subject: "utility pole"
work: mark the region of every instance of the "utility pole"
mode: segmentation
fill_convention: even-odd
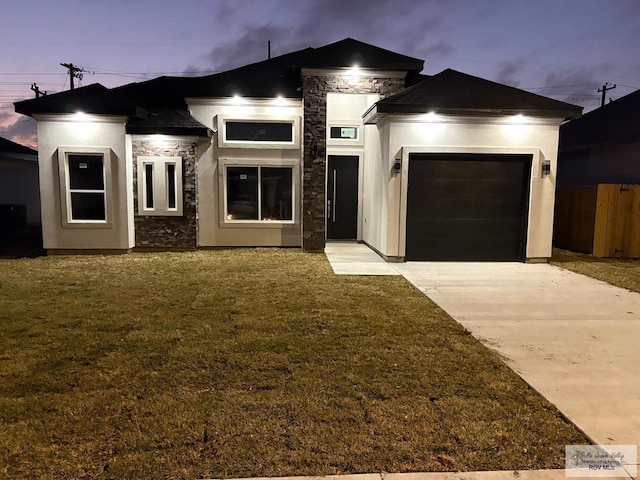
[[[41,91],[40,89],[35,82],[31,85],[30,89],[35,93],[36,97],[36,98],[40,98],[40,96],[44,96],[48,93],[45,91]]]
[[[607,81],[603,86],[602,88],[597,90],[598,93],[602,93],[601,103],[601,107],[605,105],[606,96],[606,92],[608,91],[616,88],[617,84],[615,84],[611,87],[607,87],[608,83]]]
[[[71,63],[60,63],[60,65],[68,69],[69,78],[70,82],[70,90],[74,90],[74,78],[79,78],[77,79],[82,80],[83,76],[83,72],[87,72],[83,68],[75,66]]]

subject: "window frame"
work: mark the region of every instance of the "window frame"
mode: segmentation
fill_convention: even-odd
[[[184,211],[183,204],[184,191],[183,180],[183,158],[178,156],[138,156],[136,160],[137,164],[137,180],[138,184],[137,211],[137,216],[183,216]],[[170,165],[174,165],[175,207],[169,207],[169,183],[168,174]],[[147,190],[148,186],[147,177],[147,166],[152,165],[153,175],[152,192],[153,204],[150,208],[147,204]]]
[[[62,228],[113,228],[112,173],[112,150],[108,147],[88,147],[60,146],[57,150],[61,211]],[[74,155],[100,156],[102,160],[103,189],[71,189],[69,163],[69,157]],[[97,193],[102,192],[104,200],[105,216],[104,220],[74,219],[72,212],[72,193]]]
[[[299,225],[298,199],[299,183],[299,161],[295,160],[239,159],[220,158],[218,166],[219,188],[219,226],[225,228],[280,228]],[[256,192],[258,204],[258,212],[261,212],[262,195],[261,188],[262,178],[260,168],[291,168],[291,220],[236,219],[228,219],[227,170],[230,167],[258,168],[258,191]]]
[[[300,117],[296,115],[263,116],[257,115],[247,115],[243,116],[227,114],[219,114],[214,117],[214,123],[217,133],[219,148],[240,148],[281,149],[296,149],[300,148]],[[267,123],[277,123],[290,124],[292,129],[292,141],[261,141],[239,140],[227,140],[226,131],[226,123],[250,123],[252,122]]]

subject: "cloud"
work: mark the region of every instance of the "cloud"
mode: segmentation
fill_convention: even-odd
[[[0,137],[8,139],[20,144],[36,148],[37,143],[36,130],[36,124],[34,119],[20,115],[9,109],[2,109],[0,112]]]
[[[238,25],[233,36],[227,42],[217,45],[201,57],[201,66],[188,65],[186,72],[222,71],[266,59],[267,55],[267,41],[271,40],[273,57],[307,47],[316,47],[350,37],[415,56],[427,53],[445,55],[453,50],[452,45],[442,40],[424,45],[440,26],[445,12],[443,0],[378,0],[373,9],[370,0],[318,0],[313,2],[302,2],[292,3],[289,9],[278,23],[270,23]],[[218,10],[217,15],[235,23],[239,21],[234,10],[224,6]],[[381,32],[388,38],[388,44],[380,44]]]
[[[500,68],[496,76],[496,80],[497,82],[516,87],[520,85],[519,75],[523,73],[526,65],[526,61],[522,59],[519,60],[504,62]]]
[[[272,57],[295,50],[302,43],[302,39],[291,39],[291,29],[278,26],[264,25],[260,26],[248,27],[242,35],[222,44],[217,45],[202,57],[204,65],[208,65],[212,67],[199,68],[192,65],[187,66],[186,72],[222,71],[267,59],[268,50],[267,43],[270,39],[272,43]],[[283,50],[282,45],[288,46]]]
[[[455,49],[455,48],[452,44],[445,40],[441,40],[437,42],[429,45],[420,52],[428,59],[430,57],[445,57],[451,54]]]
[[[596,92],[604,83],[603,79],[605,78],[609,67],[605,65],[585,67],[584,66],[572,67],[550,73],[545,78],[543,86],[538,93],[542,95],[550,96],[571,103],[582,105],[588,110],[600,106],[600,95]]]

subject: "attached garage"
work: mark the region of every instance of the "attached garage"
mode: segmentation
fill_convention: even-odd
[[[579,107],[452,70],[446,70],[433,76],[423,76],[421,81],[397,94],[381,99],[364,113],[363,122],[370,133],[374,127],[382,149],[378,157],[365,153],[364,159],[363,240],[389,261],[490,261],[543,262],[552,256],[552,238],[559,125],[564,121],[582,114]]]
[[[409,156],[406,233],[406,260],[451,261],[521,261],[525,260],[530,177],[532,157],[528,155],[433,153],[414,153]]]

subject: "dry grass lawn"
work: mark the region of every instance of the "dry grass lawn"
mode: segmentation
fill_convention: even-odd
[[[0,261],[0,478],[177,478],[312,475],[366,472],[452,471],[563,468],[565,444],[587,443],[587,439],[554,408],[450,318],[401,278],[334,276],[324,256],[277,248],[177,253],[58,257]]]
[[[563,268],[601,280],[616,286],[640,293],[640,259],[598,258],[590,255],[572,252],[559,249],[554,249],[552,263]]]

